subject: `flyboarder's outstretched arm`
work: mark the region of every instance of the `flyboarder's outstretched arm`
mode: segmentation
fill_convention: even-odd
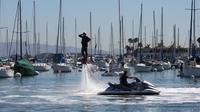
[[[79,37],[82,38],[83,38],[83,34],[80,34]]]

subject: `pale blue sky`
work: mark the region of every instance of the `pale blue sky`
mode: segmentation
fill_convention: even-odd
[[[121,12],[124,17],[125,22],[125,37],[130,39],[132,32],[132,20],[135,19],[135,36],[138,36],[139,22],[140,8],[140,4],[143,3],[143,26],[147,26],[147,42],[151,44],[153,27],[153,9],[156,13],[156,28],[160,30],[160,25],[161,17],[161,7],[165,8],[164,9],[164,42],[168,45],[172,42],[173,38],[173,25],[177,23],[177,27],[180,27],[180,43],[185,46],[188,45],[188,41],[186,39],[188,36],[189,23],[190,15],[190,11],[185,10],[186,8],[190,8],[190,4],[191,0],[121,0]],[[74,19],[76,16],[78,23],[78,32],[81,33],[84,31],[89,34],[89,12],[92,11],[93,21],[93,35],[97,34],[97,30],[100,25],[101,27],[102,45],[104,50],[108,50],[109,43],[110,39],[110,24],[112,21],[114,28],[115,44],[118,48],[117,44],[119,39],[118,32],[119,28],[118,21],[118,0],[63,0],[63,16],[65,16],[66,36],[66,42],[67,46],[74,46]],[[41,43],[45,43],[45,26],[47,21],[49,24],[49,44],[54,45],[56,44],[57,24],[58,15],[59,7],[59,0],[36,0],[37,30],[41,36]],[[1,21],[1,26],[8,26],[10,32],[12,31],[17,4],[17,0],[2,0]],[[32,25],[33,21],[32,17],[33,13],[33,0],[22,0],[22,13],[24,25],[26,20],[28,21],[30,33],[31,41],[32,39]],[[197,14],[197,38],[199,35],[199,18],[200,10]],[[0,35],[4,36],[6,31],[2,30]],[[1,41],[5,41],[5,37],[1,37]],[[200,4],[197,0],[197,9]],[[159,30],[159,35],[161,31]],[[11,36],[11,32],[10,34],[8,35]],[[77,40],[80,42],[80,39]]]

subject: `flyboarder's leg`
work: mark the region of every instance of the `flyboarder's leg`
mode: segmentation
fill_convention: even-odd
[[[84,48],[82,47],[81,51],[83,58],[85,54],[84,53]]]
[[[85,64],[85,49],[82,45],[81,54],[82,52],[82,61],[81,59],[82,64]]]
[[[88,55],[87,48],[87,47],[85,49],[85,60],[87,64]]]
[[[87,47],[83,47],[82,50],[83,60],[82,58],[83,64],[86,64],[87,62],[87,58],[88,54],[87,51]]]

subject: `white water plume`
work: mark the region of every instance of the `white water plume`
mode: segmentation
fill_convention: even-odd
[[[93,65],[91,64],[86,64],[88,65],[83,65],[82,70],[82,74],[81,83],[82,81],[81,86],[82,88],[81,89],[86,93],[96,93],[102,90],[103,89],[101,83],[100,85],[99,81],[94,79],[93,77],[96,77],[92,75],[96,75],[94,71],[96,71],[93,69],[95,69]]]

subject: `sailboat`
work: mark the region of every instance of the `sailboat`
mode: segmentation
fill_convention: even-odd
[[[53,59],[53,63],[52,67],[54,72],[71,72],[72,68],[70,65],[65,63],[65,57],[64,52],[65,54],[65,47],[64,49],[65,45],[64,32],[64,17],[63,19],[63,23],[62,20],[62,0],[60,0],[60,7],[59,12],[58,27],[57,37],[56,50],[56,55],[55,53]],[[60,40],[60,44],[62,44],[60,48],[59,44],[59,40]]]
[[[32,64],[35,70],[40,72],[49,71],[51,68],[51,66],[46,63],[42,62],[44,63],[40,62],[36,62]],[[36,14],[35,7],[35,0],[33,2],[34,15],[33,18],[33,25],[34,23],[33,28],[33,32],[34,42],[34,46],[35,58],[36,58],[36,16],[35,12]],[[40,40],[39,33],[38,35],[38,43],[37,48],[38,46],[37,50],[39,51],[40,47],[39,49],[40,46],[40,42],[39,44]],[[38,55],[40,53],[38,52],[37,52]]]
[[[160,55],[161,59],[161,63],[163,66],[164,70],[168,70],[171,69],[171,63],[168,61],[166,61],[168,60],[164,61],[163,46],[164,48],[163,38],[164,34],[163,33],[163,27],[164,29],[163,24],[163,8],[161,8],[161,52],[160,50],[161,56]]]
[[[135,72],[147,72],[151,71],[152,67],[150,66],[148,66],[144,63],[142,63],[142,56],[141,51],[142,53],[142,47],[141,49],[142,45],[142,14],[143,6],[141,3],[141,10],[140,21],[139,32],[140,42],[139,57],[140,62],[137,64],[136,64],[134,68],[135,68]]]
[[[153,32],[154,46],[154,54],[155,52],[154,56],[154,60],[157,60],[153,62],[152,65],[152,70],[155,71],[163,71],[164,70],[163,65],[160,61],[156,61],[158,60],[157,50],[158,44],[158,31],[156,29],[156,24],[155,15],[155,11],[153,11],[153,20],[154,26],[153,24],[154,29],[153,27]]]
[[[108,63],[107,62],[107,66],[106,70],[108,71],[106,71],[102,74],[100,75],[105,76],[119,76],[121,71],[121,69],[119,72],[119,68],[114,56],[114,39],[113,35],[114,37],[113,32],[113,26],[111,22],[111,26],[110,41],[110,51],[109,49],[110,54],[109,52],[110,57],[106,59]]]
[[[181,71],[180,76],[189,77],[200,77],[200,65],[197,65],[196,62],[196,44],[195,40],[196,42],[195,29],[195,11],[198,9],[195,9],[195,0],[192,0],[191,3],[191,10],[190,8],[191,12],[190,27],[189,47],[189,60],[187,60],[186,63],[185,61],[183,65],[182,63],[180,69]],[[192,38],[193,35],[193,40]]]
[[[18,23],[16,24],[19,24],[19,28],[20,42],[20,60],[17,60],[14,65],[14,74],[18,73],[19,74],[22,76],[33,76],[38,75],[38,74],[35,70],[33,66],[27,59],[23,58],[22,53],[22,21],[21,6],[21,0],[18,0],[17,12],[16,16],[17,14],[17,20],[20,20],[16,22]]]
[[[37,71],[42,72],[49,71],[51,68],[52,67],[48,64],[44,62],[35,62],[37,63],[33,63],[34,69]],[[37,54],[39,54],[40,44],[40,37],[38,34],[38,41],[37,50],[38,48]]]
[[[5,65],[1,63],[0,66],[0,78],[8,78],[13,77],[14,73],[14,71],[9,67],[11,66]],[[7,27],[1,27],[0,29],[6,29],[6,35],[7,47],[6,45],[7,52],[6,53],[8,57],[8,31]],[[8,59],[4,60],[7,61],[7,60]],[[0,61],[3,62],[3,60]],[[1,3],[0,4],[1,6]],[[1,0],[0,1],[1,2]]]

